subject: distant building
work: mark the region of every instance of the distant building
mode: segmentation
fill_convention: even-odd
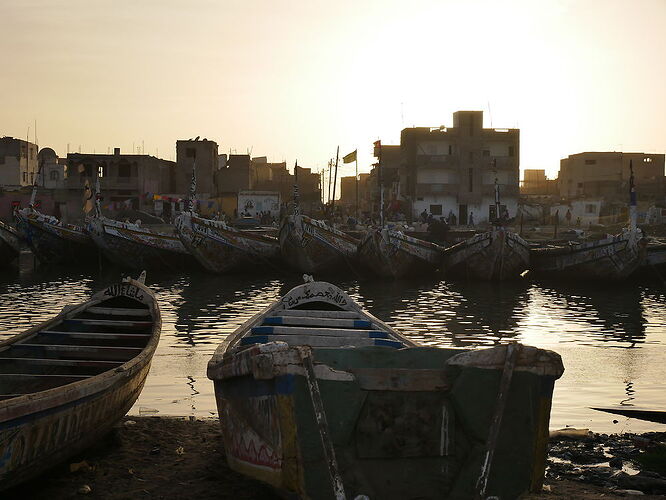
[[[171,192],[184,194],[189,193],[192,176],[192,167],[196,159],[196,188],[198,197],[207,198],[215,195],[215,176],[219,166],[218,145],[215,141],[207,140],[189,139],[191,140],[177,140],[176,145],[176,168],[174,178],[176,183],[172,187]]]
[[[341,191],[341,196],[339,203],[347,208],[349,213],[354,213],[356,206],[356,190],[358,186],[358,201],[360,213],[372,211],[371,196],[369,186],[369,179],[371,174],[367,173],[360,173],[357,184],[355,176],[341,177],[340,181]]]
[[[67,171],[65,188],[70,191],[74,200],[73,207],[68,207],[69,215],[80,213],[81,207],[80,199],[86,180],[93,186],[99,176],[103,205],[121,202],[128,208],[140,209],[153,208],[153,194],[174,194],[176,163],[147,155],[121,154],[120,148],[114,148],[114,154],[92,154],[70,153],[67,157]],[[189,178],[188,189],[177,193],[184,197],[189,189]]]
[[[527,196],[560,196],[556,179],[548,179],[544,169],[525,169],[523,172],[523,180],[520,186],[520,194]]]
[[[18,189],[23,186],[29,186],[33,185],[38,169],[37,153],[38,149],[37,145],[23,140],[5,136],[0,139],[0,187],[6,190],[13,190]]]
[[[225,165],[217,171],[215,178],[216,191],[218,195],[227,194],[233,194],[237,195],[240,190],[252,190],[252,175],[251,160],[249,155],[230,154],[227,159]]]
[[[483,111],[458,111],[453,114],[453,127],[427,128],[421,127],[404,129],[401,134],[401,157],[400,194],[415,217],[424,211],[440,217],[454,214],[459,224],[467,224],[471,213],[476,223],[487,221],[495,216],[495,178],[500,188],[502,208],[506,208],[511,217],[516,216],[519,191],[519,129],[483,129]]]
[[[46,189],[61,189],[65,187],[66,159],[59,159],[55,151],[51,148],[46,147],[40,150],[38,154],[39,172],[38,181],[38,185]]]
[[[577,198],[602,198],[608,202],[627,202],[629,195],[630,161],[633,165],[635,185],[639,200],[664,200],[664,154],[629,153],[615,152],[585,152],[572,155],[560,161],[560,170],[558,179],[559,193],[562,198],[570,199]]]

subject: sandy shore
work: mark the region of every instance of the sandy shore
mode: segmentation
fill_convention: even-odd
[[[108,436],[95,447],[63,464],[37,479],[3,493],[1,498],[32,499],[65,499],[69,498],[128,499],[154,498],[159,499],[245,499],[274,500],[278,498],[268,487],[231,471],[226,464],[218,421],[160,417],[127,417]],[[563,477],[546,479],[546,487],[542,493],[529,495],[525,499],[595,499],[618,498],[627,494],[605,486]],[[647,495],[641,498],[664,498]]]

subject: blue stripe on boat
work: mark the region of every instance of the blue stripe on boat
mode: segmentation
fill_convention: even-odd
[[[368,335],[369,338],[388,339],[388,335],[386,332],[380,331],[370,331]]]
[[[273,334],[274,330],[272,326],[256,326],[258,327],[254,327],[251,329],[251,333],[256,334],[264,335],[269,334]]]
[[[372,324],[370,321],[364,320],[354,320],[353,324],[354,328],[371,328]]]
[[[241,338],[241,342],[240,340],[241,345],[246,345],[258,343],[265,343],[269,342],[269,337],[265,335],[258,335],[254,336],[249,336]]]
[[[400,342],[389,340],[380,339],[376,339],[375,341],[375,345],[381,346],[385,346],[399,348],[404,347],[402,343]]]
[[[282,325],[283,323],[283,318],[281,317],[266,317],[264,320],[263,324],[266,325]]]

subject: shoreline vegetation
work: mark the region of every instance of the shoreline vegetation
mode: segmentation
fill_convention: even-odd
[[[36,479],[4,492],[2,498],[48,498],[54,500],[72,498],[125,499],[155,498],[166,499],[196,498],[201,499],[275,500],[280,498],[268,487],[230,470],[226,463],[218,420],[175,417],[127,416],[102,440],[94,447],[58,466]],[[666,493],[666,433],[626,434],[607,435],[569,429],[551,433],[547,469],[543,492],[523,496],[527,500],[576,498],[581,499],[596,499],[640,495],[644,498],[662,498]]]

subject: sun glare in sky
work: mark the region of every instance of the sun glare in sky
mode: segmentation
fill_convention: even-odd
[[[146,153],[174,159],[176,140],[199,136],[217,141],[221,152],[245,153],[322,169],[340,144],[341,155],[358,148],[360,170],[370,170],[372,142],[380,138],[384,144],[398,144],[402,127],[452,125],[452,113],[457,110],[484,110],[485,127],[521,128],[521,168],[545,168],[551,177],[556,176],[560,158],[583,151],[600,150],[664,152],[666,143],[661,124],[666,112],[664,55],[666,51],[666,4],[663,0],[542,2],[426,1],[251,1],[5,0],[0,3],[0,54],[5,70],[0,73],[2,99],[0,134],[34,140],[36,122],[38,142],[64,156],[68,151],[103,152],[118,146],[126,153],[144,147]],[[342,175],[353,173],[353,165],[346,165]]]

